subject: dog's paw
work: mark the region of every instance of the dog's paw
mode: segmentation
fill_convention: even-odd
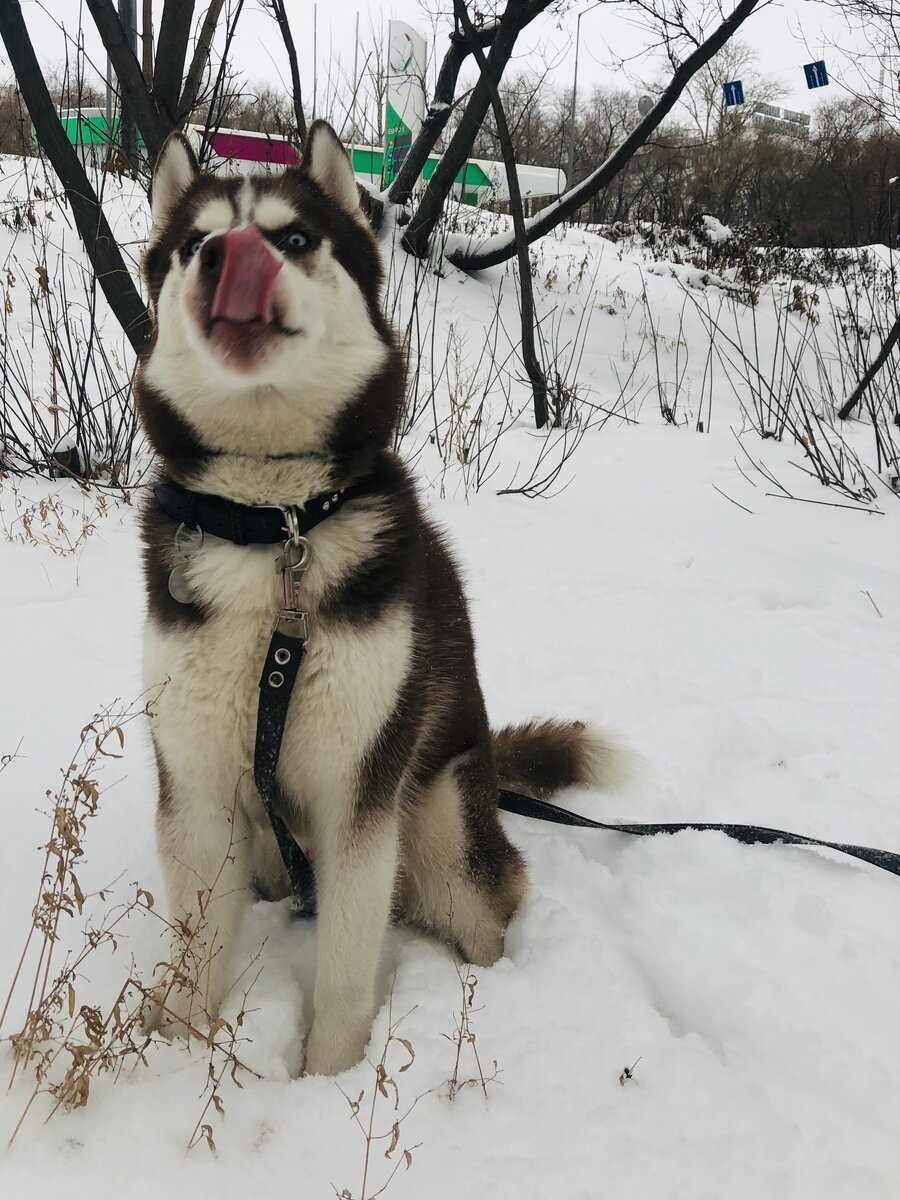
[[[504,954],[504,930],[500,925],[493,927],[483,925],[468,932],[457,933],[457,949],[464,961],[474,966],[487,967],[493,966]]]
[[[346,1028],[330,1031],[320,1022],[314,1022],[306,1046],[303,1075],[315,1075],[334,1076],[355,1066],[363,1059],[369,1034],[368,1025],[364,1032],[348,1033]]]
[[[179,1038],[189,1040],[192,1031],[209,1023],[209,1019],[194,995],[186,988],[158,986],[145,999],[141,1010],[140,1027],[145,1036],[156,1034],[170,1041]]]

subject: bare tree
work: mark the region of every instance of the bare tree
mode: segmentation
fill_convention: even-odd
[[[305,142],[307,129],[303,108],[300,74],[296,49],[284,0],[264,0],[264,7],[270,11],[279,28],[288,58],[291,77],[294,114],[297,136],[301,142]]]
[[[7,0],[0,7],[0,33],[40,143],[50,158],[67,194],[76,226],[104,295],[135,350],[141,351],[151,330],[147,310],[133,282],[100,204],[81,163],[60,122],[36,57],[22,14],[19,0]]]
[[[200,31],[178,104],[178,112],[185,119],[191,114],[197,103],[204,75],[209,65],[213,40],[224,5],[224,0],[210,0]]]
[[[169,133],[174,127],[174,122],[161,112],[144,79],[140,64],[130,47],[117,11],[111,0],[87,0],[87,4],[114,69],[122,98],[142,135],[147,150],[151,157],[155,157]],[[172,0],[167,0],[166,8],[173,7]],[[21,76],[16,72],[17,79],[22,83]]]
[[[403,241],[405,248],[419,257],[427,256],[431,237],[460,170],[471,153],[472,146],[490,106],[489,78],[498,84],[510,59],[519,35],[534,19],[551,6],[557,0],[508,0],[494,30],[486,65],[470,95],[455,131],[424,191],[406,230]],[[513,240],[508,258],[516,252]]]
[[[153,21],[153,0],[143,0],[142,11],[142,66],[145,82],[148,87],[152,87],[153,73],[153,50],[154,44]]]
[[[696,47],[675,69],[670,81],[651,110],[605,162],[553,204],[529,220],[527,232],[529,243],[543,236],[569,217],[594,195],[609,184],[646,143],[672,109],[693,77],[732,37],[762,0],[740,0],[733,12],[704,40],[688,28],[682,10],[677,8],[675,18],[669,18],[661,7],[652,9],[663,23],[663,31],[672,61],[677,61],[676,31]],[[482,269],[507,260],[516,253],[515,236],[492,239],[489,246],[456,252],[450,256],[455,265],[467,270]],[[408,248],[421,252],[421,244],[412,241]]]
[[[0,33],[41,147],[46,153],[67,195],[78,231],[100,285],[113,312],[136,351],[144,347],[150,328],[148,313],[108,225],[96,193],[75,150],[67,138],[30,41],[19,0],[5,0],[0,6]],[[187,49],[193,5],[177,0],[167,0],[163,9],[153,93],[148,87],[140,64],[130,45],[112,0],[86,0],[115,71],[123,103],[138,126],[151,159],[157,154],[167,134],[190,114],[178,112],[182,73]],[[207,56],[212,39],[211,31],[206,49]]]
[[[849,418],[857,404],[862,400],[869,387],[885,365],[890,357],[894,349],[900,342],[900,316],[899,314],[882,346],[877,355],[839,412],[839,419],[844,420]]]

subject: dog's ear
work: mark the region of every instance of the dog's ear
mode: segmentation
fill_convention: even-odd
[[[327,122],[320,120],[313,123],[310,128],[303,156],[302,169],[326,194],[350,213],[356,215],[360,210],[359,193],[350,160],[336,133]]]
[[[172,132],[165,141],[156,161],[151,186],[151,209],[153,230],[158,233],[168,221],[178,201],[199,174],[199,165],[191,145],[181,132]]]

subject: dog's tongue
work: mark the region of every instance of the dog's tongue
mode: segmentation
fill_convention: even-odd
[[[272,320],[274,282],[283,264],[276,258],[255,226],[251,225],[244,229],[229,231],[223,238],[223,261],[212,304],[211,318],[222,318],[237,322],[263,321],[267,323]]]

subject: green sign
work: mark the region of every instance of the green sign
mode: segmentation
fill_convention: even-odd
[[[396,177],[412,143],[412,132],[388,100],[386,104],[385,119],[384,152],[382,176],[382,187],[388,187]]]
[[[105,114],[95,111],[85,110],[77,113],[60,113],[59,118],[69,142],[75,146],[104,146],[110,143],[118,144],[120,121],[118,115],[113,118],[111,131],[108,126]],[[138,133],[138,144],[143,146],[143,140]],[[32,126],[32,139],[36,136]]]

